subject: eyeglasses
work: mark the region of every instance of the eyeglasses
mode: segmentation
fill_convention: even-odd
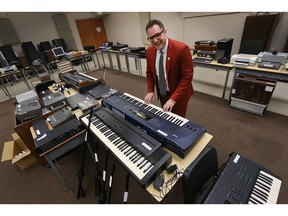
[[[160,39],[161,36],[164,31],[164,29],[160,32],[155,34],[155,35],[148,37],[147,38],[148,41],[153,41],[155,37],[157,40]]]

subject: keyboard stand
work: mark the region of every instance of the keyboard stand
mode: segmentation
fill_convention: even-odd
[[[81,134],[65,144],[50,152],[44,155],[45,158],[53,170],[63,183],[67,186],[71,193],[73,193],[74,192],[72,187],[69,183],[64,176],[62,172],[57,166],[54,161],[59,157],[69,151],[73,149],[79,145],[83,143],[84,139],[84,134]]]

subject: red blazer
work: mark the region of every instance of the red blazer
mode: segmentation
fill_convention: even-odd
[[[194,91],[192,86],[193,72],[194,74],[192,57],[190,49],[187,45],[183,43],[169,38],[169,40],[166,58],[166,76],[168,80],[169,90],[171,94],[170,98],[177,102],[175,103],[180,106],[182,103],[186,107],[188,102]],[[153,92],[156,87],[157,77],[155,65],[157,49],[153,46],[149,46],[146,51],[147,65],[146,74],[147,88],[147,92]]]

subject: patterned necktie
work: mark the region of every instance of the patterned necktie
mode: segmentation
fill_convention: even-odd
[[[159,92],[161,96],[165,96],[166,94],[166,84],[164,72],[163,59],[163,53],[164,52],[160,51],[159,67],[159,78],[158,82],[159,86]]]

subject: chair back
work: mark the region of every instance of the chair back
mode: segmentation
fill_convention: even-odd
[[[19,67],[20,65],[19,61],[11,45],[3,45],[5,46],[0,46],[0,50],[8,63],[11,65],[16,65],[16,67]]]
[[[202,189],[203,191],[203,186],[217,173],[218,169],[218,163],[217,152],[215,148],[211,146],[206,146],[196,159],[186,168],[182,177],[182,186],[183,190],[184,202],[186,204],[190,204],[197,203],[197,199],[201,194]]]
[[[30,64],[34,65],[35,60],[36,61],[41,62],[41,58],[37,50],[34,45],[31,41],[27,41],[29,42],[23,42],[21,45],[21,47],[25,55],[30,63]]]
[[[59,47],[61,46],[66,54],[67,53],[70,51],[68,46],[64,39],[62,38],[59,38],[52,40],[53,47]]]
[[[42,41],[44,42],[40,42],[38,47],[39,47],[40,52],[47,51],[47,50],[51,50],[52,48],[52,46],[49,41]]]

